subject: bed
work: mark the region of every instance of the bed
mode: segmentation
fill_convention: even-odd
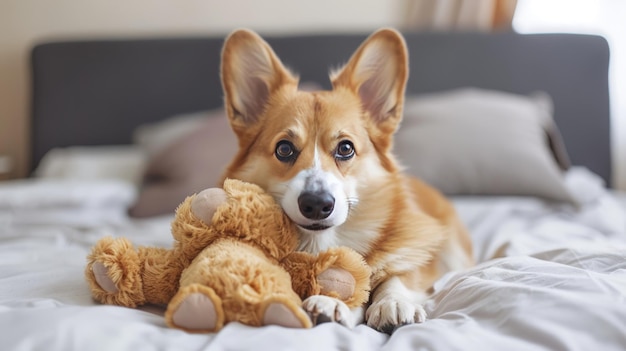
[[[94,303],[82,274],[90,247],[103,235],[126,236],[139,245],[171,246],[169,227],[176,195],[212,185],[233,146],[221,107],[222,95],[218,78],[221,37],[52,41],[37,44],[32,51],[32,178],[0,182],[0,326],[3,350],[163,350],[233,350],[256,349],[289,350],[504,350],[623,350],[626,346],[626,196],[611,188],[610,124],[608,78],[608,45],[602,37],[565,34],[533,35],[457,33],[406,33],[411,65],[405,119],[398,132],[395,151],[409,172],[428,180],[450,196],[473,239],[477,265],[469,270],[452,272],[438,280],[425,308],[429,316],[425,323],[400,327],[391,336],[361,325],[352,330],[328,322],[304,331],[271,326],[255,328],[232,322],[217,334],[192,334],[166,327],[160,305],[132,309]],[[358,35],[305,35],[267,38],[281,58],[299,73],[304,83],[327,88],[327,70],[344,62],[366,36]],[[160,154],[180,159],[179,151],[192,149],[206,156],[200,180],[171,175],[172,164],[160,164],[160,174],[149,173]],[[146,198],[155,184],[162,191]],[[145,208],[159,200],[170,203]],[[201,139],[189,136],[201,130]]]

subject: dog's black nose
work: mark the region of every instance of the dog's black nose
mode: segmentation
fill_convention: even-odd
[[[302,215],[309,219],[318,220],[327,218],[332,212],[334,208],[334,204],[335,200],[333,196],[326,192],[319,193],[309,192],[304,192],[299,196],[298,201],[299,208]]]

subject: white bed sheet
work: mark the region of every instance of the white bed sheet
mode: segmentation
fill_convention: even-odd
[[[430,318],[423,324],[401,327],[391,337],[361,325],[351,330],[335,324],[324,324],[309,330],[296,330],[273,327],[254,328],[235,323],[229,324],[218,334],[190,334],[166,327],[159,307],[135,309],[100,305],[93,302],[83,277],[86,256],[94,242],[106,235],[127,236],[140,245],[170,246],[169,216],[140,220],[101,221],[91,226],[63,217],[46,217],[46,221],[28,221],[17,215],[18,209],[0,205],[0,350],[337,350],[579,350],[625,350],[626,344],[626,218],[623,199],[598,187],[593,176],[583,172],[569,178],[586,204],[579,210],[526,198],[455,198],[454,202],[471,231],[476,245],[476,256],[481,263],[468,271],[450,273],[437,282],[435,295],[425,305]],[[92,212],[109,210],[118,213],[123,202],[114,205],[85,207],[75,206],[66,210]]]

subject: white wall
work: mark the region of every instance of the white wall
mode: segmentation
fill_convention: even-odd
[[[12,164],[11,176],[22,176],[26,174],[28,157],[28,114],[29,84],[28,61],[29,50],[34,43],[49,38],[87,38],[111,36],[138,36],[204,34],[222,35],[238,27],[248,27],[264,33],[333,32],[369,31],[379,27],[396,25],[399,21],[403,0],[322,0],[310,1],[276,0],[116,0],[99,1],[86,0],[0,0],[0,159],[5,167],[8,161]],[[8,175],[0,173],[0,179]]]
[[[513,25],[515,30],[524,33],[555,32],[565,32],[595,34],[603,35],[609,43],[611,52],[610,64],[611,114],[613,170],[613,182],[615,187],[622,190],[626,190],[626,20],[626,0],[519,0]]]

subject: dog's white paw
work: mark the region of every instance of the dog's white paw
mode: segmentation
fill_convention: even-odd
[[[427,315],[422,305],[413,303],[407,300],[390,298],[385,298],[374,302],[369,306],[366,312],[366,317],[367,325],[375,329],[389,334],[394,331],[397,327],[408,324],[417,323],[423,323],[426,319]]]
[[[308,298],[303,301],[303,308],[309,315],[314,325],[315,325],[327,322],[335,322],[352,329],[356,324],[355,319],[352,314],[349,307],[342,301],[331,297],[320,295],[315,295]]]

